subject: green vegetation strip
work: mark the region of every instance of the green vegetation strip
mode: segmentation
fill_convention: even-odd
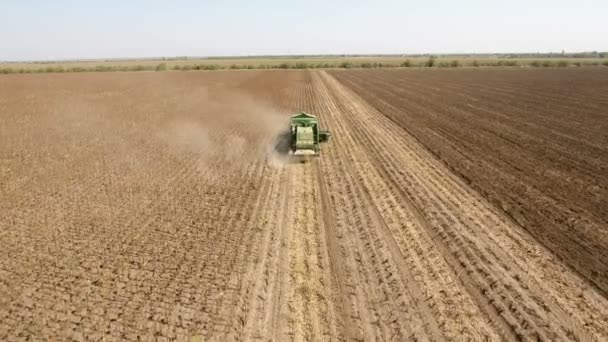
[[[406,68],[410,67],[445,68],[470,67],[500,67],[504,66],[513,67],[572,67],[608,65],[608,59],[602,58],[581,61],[544,59],[540,60],[499,60],[469,59],[465,61],[456,59],[452,60],[440,60],[432,56],[423,61],[418,60],[414,61],[407,59],[401,62],[372,62],[368,61],[362,62],[341,61],[335,62],[285,62],[274,64],[233,64],[229,65],[211,64],[191,64],[169,66],[163,62],[156,65],[131,65],[127,66],[105,65],[99,65],[88,67],[78,66],[68,67],[51,65],[37,68],[27,67],[0,67],[0,74],[49,73],[98,72],[109,72],[164,71],[216,70],[263,69],[333,69],[370,68]]]

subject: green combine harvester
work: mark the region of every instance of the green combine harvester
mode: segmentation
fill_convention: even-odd
[[[298,156],[318,155],[320,151],[319,143],[328,141],[330,137],[330,132],[319,128],[318,120],[316,116],[303,112],[291,116],[290,124],[291,141],[290,148],[290,154]]]

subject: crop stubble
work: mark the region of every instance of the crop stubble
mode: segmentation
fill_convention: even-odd
[[[606,298],[494,205],[450,169],[396,121],[379,112],[361,97],[361,81],[348,74],[337,75],[344,85],[326,72],[294,71],[257,72],[100,74],[13,76],[0,78],[0,98],[2,157],[0,242],[3,246],[0,268],[0,338],[24,336],[118,340],[199,338],[205,340],[429,340],[602,339],[608,336]],[[301,110],[315,112],[334,135],[319,159],[307,164],[290,163],[274,151],[274,137],[285,127],[289,113]]]

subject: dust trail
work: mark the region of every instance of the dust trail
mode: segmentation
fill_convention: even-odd
[[[238,168],[248,163],[265,159],[272,167],[281,167],[286,160],[277,150],[277,142],[286,130],[288,117],[288,113],[282,113],[272,106],[247,94],[235,92],[234,89],[225,89],[211,88],[204,91],[205,102],[198,107],[186,113],[177,113],[166,123],[165,128],[157,135],[177,154],[195,154],[200,161],[200,168],[206,168],[214,161],[223,160],[228,167]]]
[[[182,151],[198,153],[207,153],[213,144],[209,136],[208,130],[200,124],[196,122],[177,121],[169,127],[169,131],[164,136],[169,142]]]

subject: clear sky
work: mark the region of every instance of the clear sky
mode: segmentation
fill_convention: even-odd
[[[256,1],[252,0],[200,1],[113,0],[95,1],[70,1],[2,0],[0,8],[0,60],[51,60],[55,59],[239,55],[271,54],[412,53],[548,52],[608,50],[608,0],[509,0],[505,1],[477,0],[443,1],[354,0]]]

